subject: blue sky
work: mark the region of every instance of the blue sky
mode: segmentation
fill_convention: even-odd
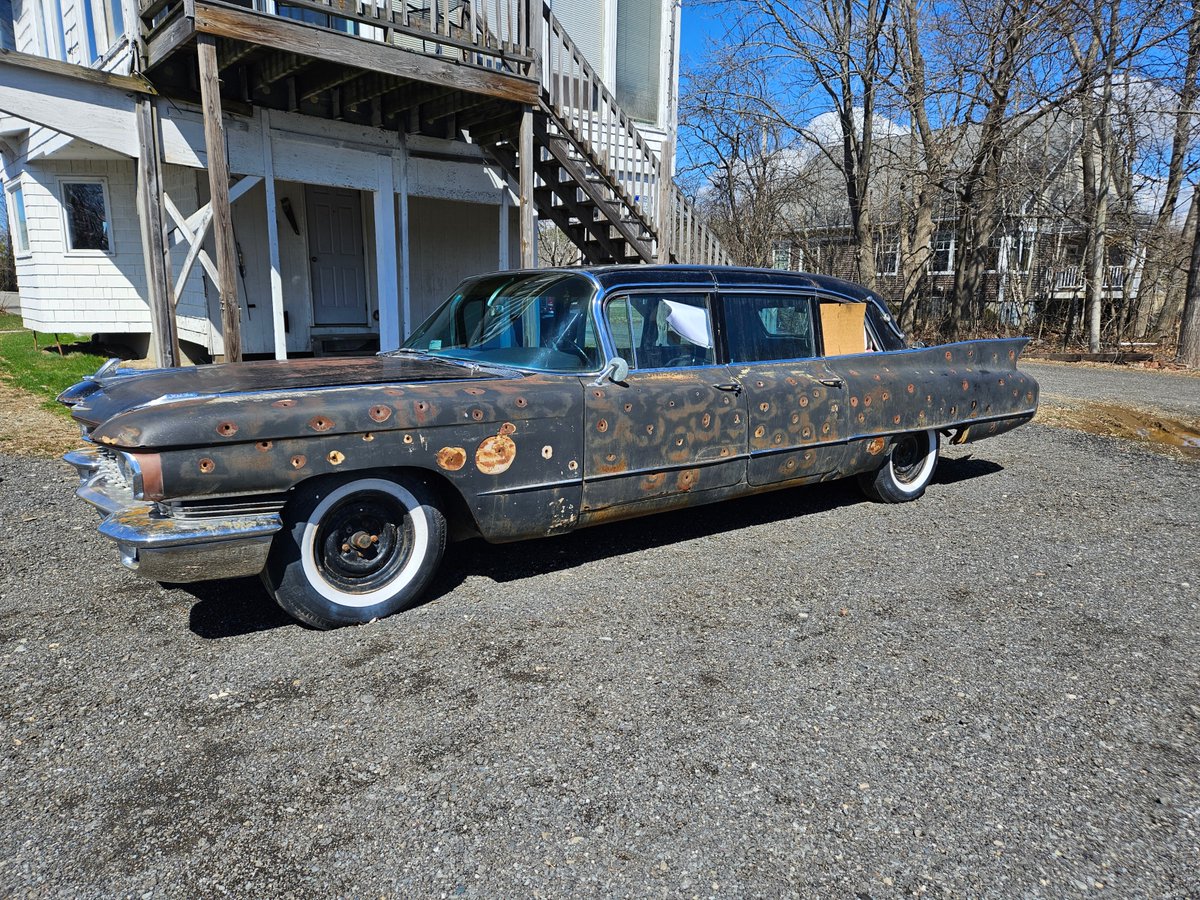
[[[686,70],[703,56],[709,39],[720,39],[726,31],[719,19],[719,6],[684,1],[680,22],[681,69]]]

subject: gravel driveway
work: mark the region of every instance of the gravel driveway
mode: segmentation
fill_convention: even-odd
[[[141,581],[122,571],[62,464],[0,455],[0,671],[5,732],[0,763],[0,894],[23,896],[591,896],[1056,897],[1089,895],[1185,898],[1200,895],[1200,578],[1197,539],[1200,466],[1147,452],[1130,443],[1033,425],[974,447],[951,449],[925,499],[902,506],[868,505],[849,484],[820,486],[507,547],[459,546],[427,606],[370,626],[319,634],[286,620],[252,580],[174,588]]]
[[[1200,420],[1200,377],[1127,367],[1093,366],[1029,362],[1022,359],[1021,368],[1038,379],[1044,398],[1060,401],[1071,398],[1118,405],[1140,410],[1153,409],[1171,413],[1192,421]]]

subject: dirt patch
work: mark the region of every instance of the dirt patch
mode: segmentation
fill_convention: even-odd
[[[1200,460],[1200,424],[1183,422],[1153,411],[1139,411],[1116,405],[1071,399],[1069,406],[1052,398],[1043,397],[1035,421],[1041,424],[1084,431],[1093,434],[1118,437],[1133,440],[1178,458]]]
[[[0,451],[23,455],[56,456],[80,444],[79,428],[69,420],[41,408],[39,398],[15,388],[4,378],[0,377],[0,419],[5,425],[0,431]]]
[[[1020,362],[1028,362],[1040,365],[1058,367],[1065,369],[1092,369],[1116,372],[1142,371],[1191,377],[1200,379],[1200,368],[1194,368],[1174,363],[1156,361],[1124,363],[1093,362],[1089,361],[1070,362],[1034,356],[1024,352],[1020,358]]]

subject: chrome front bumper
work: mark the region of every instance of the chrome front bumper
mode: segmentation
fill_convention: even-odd
[[[135,499],[129,485],[114,467],[106,464],[99,448],[91,447],[65,453],[64,460],[76,469],[80,479],[77,495],[98,509],[104,518],[99,527],[99,532],[117,543],[123,565],[142,576],[154,580],[179,583],[256,575],[264,568],[274,534],[282,528],[282,518],[276,513],[192,519],[163,515],[158,504]]]

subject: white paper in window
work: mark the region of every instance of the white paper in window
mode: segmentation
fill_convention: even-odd
[[[664,299],[662,302],[669,310],[667,321],[668,326],[683,338],[691,343],[706,349],[712,349],[713,342],[706,309]]]

